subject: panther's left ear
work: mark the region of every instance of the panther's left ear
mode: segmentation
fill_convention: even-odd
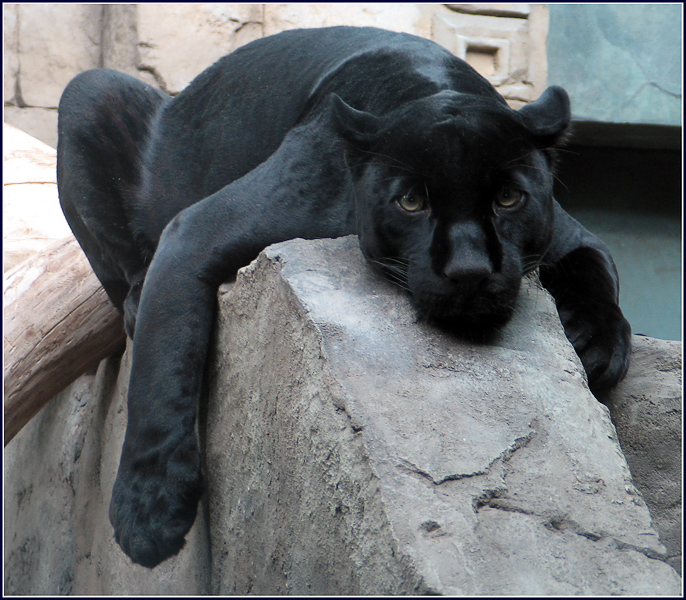
[[[521,108],[518,113],[524,125],[540,142],[545,147],[552,147],[561,141],[570,124],[571,118],[570,100],[566,91],[558,86],[552,86],[547,88],[539,98]]]
[[[332,114],[335,128],[344,139],[354,145],[362,149],[367,149],[373,142],[381,128],[381,119],[367,112],[356,110],[345,102],[341,97],[336,94],[332,94]]]

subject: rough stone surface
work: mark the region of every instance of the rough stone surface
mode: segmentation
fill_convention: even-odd
[[[682,418],[682,399],[683,395],[682,378],[683,342],[661,340],[634,335],[631,367],[627,377],[606,399],[619,435],[622,448],[629,464],[636,484],[650,508],[654,525],[668,551],[670,564],[681,573],[682,555]]]
[[[54,149],[8,124],[3,124],[4,153],[3,158],[3,270],[8,271],[29,257],[61,239],[72,235],[59,204],[56,180],[56,153]]]
[[[19,83],[20,95],[17,99],[20,106],[41,107],[57,107],[63,90],[75,74],[88,69],[100,66],[100,46],[102,6],[95,4],[49,4],[32,3],[18,5],[18,21]]]
[[[362,259],[355,238],[306,242],[299,240],[271,247],[221,291],[215,350],[208,377],[209,400],[199,427],[207,450],[208,499],[182,553],[151,571],[132,565],[115,544],[106,514],[125,427],[129,352],[103,362],[96,373],[84,376],[49,404],[7,447],[5,457],[5,594],[354,594],[429,593],[499,595],[574,594],[679,595],[682,580],[668,564],[641,494],[634,487],[607,408],[590,396],[577,357],[565,339],[550,299],[533,281],[526,281],[515,318],[494,346],[471,346],[416,321],[406,296],[372,272]],[[657,361],[658,377],[674,371]]]
[[[102,26],[102,57],[103,67],[120,71],[135,77],[143,78],[147,74],[138,70],[139,58],[137,22],[138,10],[136,4],[108,4],[103,7]],[[149,79],[153,79],[150,74]]]
[[[425,14],[422,5],[410,3],[339,3],[301,4],[294,3],[290,4],[265,4],[264,35],[270,35],[288,29],[334,26],[339,25],[383,27],[390,30],[410,33],[430,37],[430,23]],[[440,5],[431,5],[432,10],[440,7]]]
[[[18,17],[19,5],[15,4],[3,4],[3,41],[4,45],[3,60],[3,71],[4,99],[5,103],[14,103],[15,101],[17,78],[19,69],[18,52]]]
[[[152,571],[134,564],[121,551],[114,541],[108,514],[110,495],[116,474],[126,423],[126,392],[130,367],[128,350],[121,359],[115,356],[102,362],[96,373],[83,376],[48,404],[16,437],[5,449],[4,464],[5,489],[4,498],[4,593],[10,595],[177,595],[194,595],[207,593],[211,564],[203,509],[190,535],[184,552]]]
[[[73,4],[3,4],[5,119],[50,145],[55,146],[58,99],[69,80],[80,72],[93,67],[108,67],[127,73],[169,93],[176,94],[204,69],[220,57],[257,38],[293,28],[341,25],[374,26],[436,39],[436,19],[446,18],[463,33],[471,35],[476,24],[500,37],[512,37],[502,25],[516,20],[527,32],[525,41],[515,32],[511,48],[496,60],[508,74],[506,80],[493,80],[515,109],[541,92],[545,84],[547,5],[518,5],[506,12],[494,5],[465,5],[470,13],[458,12],[440,4],[347,3],[341,4],[283,4],[142,3],[93,5]],[[478,55],[493,67],[493,58],[477,52],[466,56]],[[527,18],[510,19],[503,14]],[[473,65],[479,70],[481,64],[478,59]]]
[[[435,14],[433,22],[433,39],[459,57],[464,59],[491,82],[507,100],[525,102],[535,99],[541,92],[544,87],[540,81],[538,86],[534,87],[535,82],[529,71],[531,56],[530,26],[528,19],[514,18],[496,18],[480,15],[465,15],[456,13],[447,15]]]
[[[144,3],[137,5],[137,22],[139,61],[138,69],[150,72],[164,91],[174,94],[179,92],[190,83],[192,79],[218,59],[244,44],[262,36],[262,4],[182,4]]]
[[[56,148],[57,144],[57,130],[58,112],[56,108],[46,108],[20,107],[8,105],[4,107],[4,120],[18,129],[27,133],[52,148]]]

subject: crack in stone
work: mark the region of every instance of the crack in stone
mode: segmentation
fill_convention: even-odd
[[[671,556],[666,552],[662,553],[650,548],[624,542],[604,531],[595,532],[586,529],[579,523],[562,515],[538,514],[519,505],[506,495],[507,487],[499,487],[485,490],[482,494],[474,498],[472,505],[474,512],[478,514],[484,507],[502,511],[532,516],[541,519],[543,526],[550,531],[562,533],[568,531],[594,542],[608,540],[619,550],[634,550],[650,559],[667,562]],[[418,467],[410,461],[401,458],[399,466],[409,472],[429,481],[432,485],[437,486],[449,481],[455,481],[489,474],[493,466],[499,461],[508,462],[519,449],[526,447],[537,433],[533,430],[526,435],[515,439],[513,443],[489,463],[487,467],[483,470],[466,473],[448,475],[437,481],[430,473]]]
[[[629,59],[632,64],[640,71],[644,78],[643,82],[636,93],[632,96],[631,101],[644,87],[649,86],[654,87],[666,94],[681,100],[682,95],[668,90],[652,80],[651,73],[647,72],[634,48],[630,45],[621,44],[614,40],[612,33],[602,26],[601,27],[603,39],[620,52],[624,53]]]
[[[14,107],[24,109],[22,108],[34,109],[38,109],[52,111],[58,111],[58,107],[46,106],[30,105],[23,102],[23,99],[21,105],[17,104],[13,104],[9,101],[4,102],[4,106],[9,107]],[[8,184],[2,184],[5,185],[10,185]]]
[[[239,27],[238,28],[234,30],[234,34],[238,34],[240,32],[246,27],[250,25],[258,25],[262,27],[264,26],[264,23],[259,21],[249,21],[241,22],[237,19],[232,19],[232,21],[239,23],[241,23]]]
[[[665,562],[669,559],[668,553],[662,553],[650,548],[643,547],[621,541],[605,531],[594,532],[587,530],[579,523],[562,515],[547,516],[542,524],[551,531],[559,532],[570,531],[575,534],[586,538],[595,542],[602,540],[609,540],[620,550],[633,550],[642,554],[648,558]]]
[[[514,503],[511,499],[506,496],[507,488],[498,488],[485,490],[483,494],[474,499],[472,504],[475,513],[477,513],[484,507],[500,510],[507,512],[511,512],[533,516],[534,512],[521,507]]]
[[[586,529],[578,522],[568,518],[564,515],[541,515],[517,505],[505,495],[506,491],[503,487],[487,490],[473,501],[473,508],[477,514],[483,507],[532,516],[542,520],[542,525],[550,531],[560,533],[568,531],[594,542],[608,540],[619,550],[633,550],[651,559],[666,562],[671,558],[668,552],[661,553],[653,549],[624,542],[604,531],[595,532]]]
[[[474,512],[477,513],[482,507],[490,505],[493,499],[502,497],[505,494],[506,490],[505,488],[497,488],[495,489],[490,489],[486,490],[478,497],[474,498],[472,504]]]
[[[626,100],[615,114],[617,114],[624,110],[632,104],[637,96],[647,87],[652,87],[657,89],[661,92],[670,96],[676,99],[680,100],[682,96],[680,94],[676,94],[667,90],[655,82],[651,81],[646,81],[641,84],[631,96]]]
[[[139,65],[136,67],[138,71],[150,73],[155,80],[161,91],[171,96],[177,95],[170,92],[163,77],[161,75],[154,67],[145,65]]]
[[[652,81],[648,81],[646,85],[653,87],[657,89],[663,93],[668,95],[676,99],[681,100],[683,95],[680,93],[673,92],[665,88],[656,82]]]
[[[348,425],[354,434],[358,434],[364,431],[365,428],[363,424],[362,424],[349,413],[347,407],[339,405],[334,405],[334,409],[337,414],[341,414],[348,420]]]
[[[503,462],[509,461],[513,454],[518,450],[527,446],[536,434],[535,430],[532,430],[524,436],[515,439],[515,440],[511,446],[501,453],[501,455],[489,464],[489,469],[498,459],[502,458]]]
[[[22,91],[21,86],[21,72],[18,64],[17,71],[15,80],[14,99],[17,107],[26,109],[27,105],[23,99]],[[4,104],[7,105],[7,103]]]
[[[462,473],[450,474],[438,480],[437,480],[428,472],[420,468],[411,462],[401,457],[400,462],[398,466],[429,481],[432,485],[439,486],[450,481],[458,481],[463,479],[487,475],[495,464],[500,461],[504,462],[508,462],[514,453],[518,450],[527,446],[534,436],[536,432],[532,430],[524,436],[515,439],[513,443],[492,460],[489,463],[484,470],[475,471],[470,473]]]

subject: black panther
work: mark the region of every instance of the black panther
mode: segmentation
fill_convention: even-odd
[[[101,68],[81,73],[66,87],[59,106],[58,180],[60,200],[65,216],[113,304],[124,313],[126,331],[133,341],[127,429],[110,508],[116,541],[135,562],[151,568],[180,550],[193,523],[202,489],[201,460],[195,428],[201,381],[213,323],[218,286],[270,244],[294,238],[320,238],[357,234],[364,257],[409,292],[420,316],[466,332],[496,330],[510,318],[523,275],[538,268],[543,285],[553,294],[567,335],[584,364],[592,390],[598,392],[616,384],[627,373],[631,330],[618,305],[618,276],[610,254],[601,241],[563,211],[552,197],[555,153],[570,126],[569,96],[555,86],[518,111],[511,109],[487,80],[439,45],[414,36],[370,28],[336,27],[290,31],[252,42],[212,65],[174,99],[125,74]]]

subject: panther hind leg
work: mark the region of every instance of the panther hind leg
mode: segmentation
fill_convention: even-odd
[[[106,69],[95,69],[81,74],[74,78],[64,91],[59,106],[57,167],[60,202],[67,221],[109,297],[117,308],[127,313],[127,333],[132,336],[139,288],[154,250],[143,232],[135,230],[132,224],[137,192],[143,176],[145,148],[157,113],[169,99],[165,94],[130,76]]]

